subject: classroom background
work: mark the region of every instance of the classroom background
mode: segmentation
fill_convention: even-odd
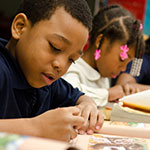
[[[88,3],[90,7],[93,14],[94,15],[98,10],[101,6],[102,4],[107,5],[117,3],[121,5],[127,9],[134,15],[136,16],[136,18],[141,20],[144,26],[144,35],[145,33],[148,37],[150,34],[150,0],[87,0]],[[0,0],[0,37],[7,39],[11,38],[10,37],[10,24],[17,8],[18,8],[18,3],[19,5],[20,0]]]

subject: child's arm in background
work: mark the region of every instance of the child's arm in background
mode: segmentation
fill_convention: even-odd
[[[124,73],[120,74],[120,75],[117,80],[116,84],[123,85],[127,84],[128,83],[136,83],[136,79],[131,75],[128,73]]]
[[[81,117],[79,116],[80,112],[79,108],[75,107],[67,107],[65,108],[60,108],[48,111],[36,117],[32,118],[12,119],[0,119],[0,131],[3,132],[15,133],[18,134],[35,136],[47,138],[51,138],[53,139],[65,141],[69,141],[77,136],[77,132],[75,131],[74,127],[77,126],[81,127],[83,125],[84,121],[83,117]]]
[[[77,104],[77,107],[81,110],[81,114],[80,114],[84,119],[84,124],[81,128],[80,127],[78,131],[80,134],[84,134],[86,132],[89,134],[93,134],[93,132],[100,132],[100,130],[103,124],[104,120],[103,116],[99,111],[97,108],[97,106],[93,100],[89,97],[85,95],[82,95],[78,100],[76,104]]]
[[[127,73],[122,73],[119,77],[116,83],[117,85],[121,85],[126,95],[127,95],[135,93],[149,89],[150,89],[150,85],[146,85],[137,83],[135,78],[129,74]]]

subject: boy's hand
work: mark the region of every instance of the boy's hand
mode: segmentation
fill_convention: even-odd
[[[111,102],[116,101],[124,96],[125,96],[124,90],[123,89],[121,85],[116,85],[111,88],[109,88],[109,94],[108,101]]]
[[[93,134],[93,132],[99,132],[103,124],[104,120],[103,116],[98,110],[96,105],[92,99],[89,97],[84,95],[80,97],[77,103],[78,104],[77,107],[81,110],[81,114],[80,114],[84,119],[84,125],[80,128],[77,127],[80,134],[84,134],[86,132],[89,134]]]
[[[64,108],[59,108],[52,110],[46,112],[34,118],[32,118],[33,127],[37,129],[36,130],[38,134],[37,136],[49,138],[56,139],[56,140],[69,141],[77,136],[77,133],[75,129],[74,128],[75,126],[79,126],[79,127],[83,126],[84,122],[84,118],[80,116],[79,115],[80,111],[79,108],[75,107],[68,107]]]

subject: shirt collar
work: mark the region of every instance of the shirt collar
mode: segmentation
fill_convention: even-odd
[[[81,58],[80,58],[75,62],[78,63],[83,71],[82,71],[87,78],[92,81],[99,80],[101,77],[100,73],[96,70],[93,68]]]
[[[18,63],[15,59],[11,54],[7,48],[5,47],[8,42],[8,41],[5,40],[0,38],[0,51],[2,55],[3,55],[6,60],[8,68],[9,69],[12,80],[12,83],[14,84],[12,84],[14,88],[19,89],[25,89],[32,88],[28,83]]]

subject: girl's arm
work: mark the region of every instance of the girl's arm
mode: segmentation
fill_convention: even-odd
[[[121,85],[126,95],[132,94],[135,93],[149,89],[150,89],[150,85],[146,85],[137,83],[135,78],[129,74],[127,73],[122,73],[119,77],[116,84],[117,84]]]
[[[122,73],[118,78],[116,84],[123,85],[127,84],[128,83],[136,83],[136,79],[134,77],[127,73]]]

